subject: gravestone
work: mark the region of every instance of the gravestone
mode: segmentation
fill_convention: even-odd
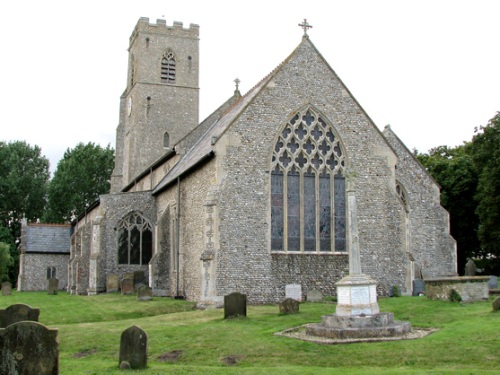
[[[121,282],[121,294],[124,295],[132,295],[134,292],[134,283],[132,278],[123,278]]]
[[[497,289],[498,287],[498,277],[493,275],[490,275],[490,278],[488,284],[488,288],[491,289]]]
[[[493,311],[500,311],[500,297],[498,297],[493,301],[492,305]]]
[[[306,301],[309,302],[321,302],[323,299],[323,295],[320,290],[314,289],[309,291],[308,291],[306,295]]]
[[[412,295],[415,296],[419,296],[425,294],[425,283],[423,279],[414,279],[413,282],[413,290]]]
[[[297,300],[298,301],[302,301],[302,292],[301,285],[299,284],[287,284],[285,287],[285,298],[292,298]]]
[[[153,292],[152,294],[152,289],[147,286],[143,285],[141,287],[140,285],[137,291],[138,299],[140,301],[147,301],[152,300]]]
[[[285,300],[281,301],[279,305],[279,309],[281,314],[285,314],[298,313],[299,311],[299,303],[300,302],[295,299],[291,298],[286,298]]]
[[[51,295],[57,295],[58,290],[59,286],[59,280],[56,278],[49,278],[48,281],[48,294]]]
[[[235,292],[228,295],[224,296],[224,319],[233,318],[238,316],[242,316],[246,317],[247,313],[247,295]]]
[[[106,292],[109,293],[118,292],[119,288],[119,279],[118,275],[114,274],[108,274],[106,277]]]
[[[476,273],[477,268],[473,260],[471,259],[469,259],[465,267],[465,276],[474,276]]]
[[[0,341],[2,344],[0,347],[0,374],[39,375],[57,375],[59,372],[57,330],[48,328],[41,323],[28,321],[23,321],[10,325],[4,329],[0,329]]]
[[[1,284],[1,288],[2,296],[11,296],[12,294],[12,285],[10,282],[6,281]]]
[[[134,286],[134,290],[138,290],[139,287],[142,286],[146,285],[146,281],[144,271],[135,271],[133,274]]]
[[[147,367],[148,338],[146,332],[139,327],[134,325],[122,332],[120,343],[119,366],[124,362],[128,362],[131,369],[141,369]]]
[[[29,305],[23,304],[15,304],[8,307],[4,310],[0,310],[0,328],[5,328],[12,324],[23,321],[33,321],[38,322],[40,310],[31,308]]]

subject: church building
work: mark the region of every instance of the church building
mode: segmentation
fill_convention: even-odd
[[[377,281],[378,295],[387,295],[393,286],[398,286],[404,294],[412,294],[413,280],[428,277],[456,275],[456,245],[450,234],[448,213],[440,204],[440,188],[388,125],[381,132],[314,45],[307,34],[308,24],[303,22],[304,34],[294,52],[242,97],[237,86],[234,94],[203,121],[199,122],[199,26],[192,24],[187,29],[178,21],[169,27],[163,19],[151,24],[148,18],[140,18],[130,38],[127,87],[120,98],[120,113],[116,136],[116,153],[110,193],[103,196],[74,222],[68,273],[69,292],[76,294],[94,294],[106,291],[106,280],[139,271],[146,273],[154,295],[178,297],[198,302],[199,307],[219,306],[227,293],[238,292],[246,294],[250,303],[270,303],[284,299],[286,284],[300,284],[303,293],[315,289],[333,297],[336,292],[335,283],[348,273],[349,229],[347,216],[353,217],[357,223],[362,271]],[[348,207],[347,191],[356,195],[356,207]]]

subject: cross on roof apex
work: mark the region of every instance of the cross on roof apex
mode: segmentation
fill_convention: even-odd
[[[303,22],[298,24],[298,26],[304,29],[304,33],[303,38],[308,38],[307,29],[314,27],[308,23],[306,18],[305,20],[305,17]]]

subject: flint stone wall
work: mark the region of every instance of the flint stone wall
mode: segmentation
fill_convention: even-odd
[[[452,289],[456,290],[461,297],[463,302],[469,302],[485,300],[489,299],[489,293],[488,284],[489,276],[465,276],[461,277],[455,277],[435,279],[425,279],[425,295],[430,299],[449,300],[450,293]]]

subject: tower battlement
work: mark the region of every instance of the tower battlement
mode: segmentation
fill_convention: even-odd
[[[169,26],[165,19],[157,19],[155,23],[150,23],[149,17],[141,17],[138,22],[129,40],[131,44],[139,32],[152,33],[156,34],[161,33],[182,37],[197,38],[199,37],[199,25],[191,23],[188,28],[184,28],[183,22],[175,21],[174,20],[173,25]]]

